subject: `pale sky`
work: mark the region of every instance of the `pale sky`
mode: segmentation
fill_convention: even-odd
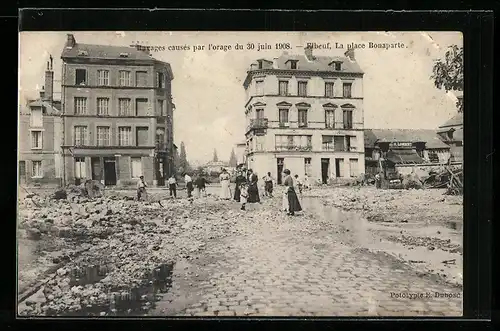
[[[381,128],[434,129],[456,113],[455,101],[453,97],[435,88],[431,79],[433,60],[442,57],[448,46],[454,44],[462,46],[462,34],[457,32],[374,32],[368,33],[350,32],[175,32],[73,32],[77,43],[129,46],[135,41],[152,46],[189,45],[191,49],[186,51],[171,51],[153,52],[154,58],[170,63],[173,71],[172,94],[176,109],[174,113],[174,139],[176,144],[185,143],[188,159],[193,163],[210,161],[215,147],[220,160],[228,160],[231,150],[235,144],[244,140],[245,119],[244,115],[245,93],[242,85],[249,65],[256,59],[278,57],[283,51],[274,49],[275,43],[280,42],[305,46],[306,42],[327,43],[383,43],[403,42],[407,47],[400,49],[356,49],[355,54],[357,62],[365,73],[363,86],[364,92],[364,115],[366,128]],[[22,32],[20,39],[20,100],[23,104],[26,98],[36,98],[44,80],[44,71],[50,54],[54,57],[55,85],[55,99],[60,99],[60,83],[62,62],[60,58],[68,32]],[[268,43],[274,47],[270,50],[246,50],[247,43]],[[345,50],[332,48],[331,50],[313,50],[316,55],[342,56]],[[234,47],[229,51],[207,51],[208,44],[225,44]],[[192,52],[195,44],[205,44],[205,51]],[[294,47],[289,54],[303,54],[303,48]],[[245,46],[243,51],[233,50],[236,43]]]

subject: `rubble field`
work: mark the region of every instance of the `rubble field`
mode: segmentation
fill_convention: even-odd
[[[239,204],[221,200],[213,194],[192,200],[184,199],[166,199],[166,192],[150,193],[147,201],[134,201],[135,191],[106,191],[105,196],[88,197],[77,190],[68,190],[68,195],[57,199],[47,192],[19,195],[18,230],[18,313],[22,316],[111,316],[142,315],[155,308],[156,303],[172,285],[172,271],[177,262],[195,261],[201,256],[209,254],[207,247],[226,238],[245,236],[245,228],[238,225],[243,219],[266,219],[283,215],[269,210],[273,204],[264,204],[257,214],[250,212],[246,218],[238,210]],[[343,218],[345,227],[337,228],[338,240],[369,237],[375,239],[355,243],[360,247],[390,254],[422,271],[439,276],[456,285],[461,286],[462,258],[461,230],[462,214],[462,201],[460,196],[444,196],[442,190],[378,190],[372,187],[312,188],[303,192],[303,197],[311,197],[305,205],[305,216],[300,219],[301,231],[318,231],[332,227],[331,217]],[[320,215],[327,206],[350,215],[345,217],[332,211],[321,219]],[[275,202],[281,201],[280,188],[276,188]],[[269,226],[283,224],[268,219]]]
[[[77,195],[68,195],[67,199],[56,199],[46,196],[31,194],[19,201],[18,238],[19,250],[18,311],[20,315],[95,316],[139,314],[152,308],[159,295],[168,290],[173,265],[177,259],[192,259],[193,253],[204,249],[207,242],[221,238],[232,233],[229,226],[235,217],[227,210],[228,206],[215,197],[209,196],[191,201],[186,199],[160,200],[164,195],[150,196],[150,201],[134,201],[131,194],[116,194],[108,191],[105,197],[89,198]],[[44,249],[51,247],[52,252]],[[225,217],[219,216],[224,211]],[[30,245],[38,248],[29,249]]]
[[[459,195],[445,195],[447,189],[377,189],[372,186],[321,188],[313,188],[304,192],[304,196],[320,198],[325,206],[332,206],[347,212],[358,213],[365,222],[363,226],[367,228],[371,234],[377,237],[377,243],[371,245],[372,250],[384,251],[395,256],[418,269],[441,277],[451,284],[462,286],[463,260],[463,197]]]

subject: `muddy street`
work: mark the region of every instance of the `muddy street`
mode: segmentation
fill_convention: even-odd
[[[461,316],[462,307],[460,231],[446,226],[450,216],[442,223],[386,222],[374,222],[363,195],[375,194],[370,189],[350,190],[351,197],[341,188],[328,190],[316,189],[305,192],[302,201],[305,211],[297,217],[288,216],[279,209],[281,198],[279,191],[274,199],[263,199],[262,204],[249,204],[246,211],[239,211],[239,203],[221,200],[212,195],[189,202],[185,199],[162,200],[162,194],[154,193],[162,203],[132,201],[122,192],[108,192],[105,197],[93,200],[51,201],[40,207],[25,207],[32,212],[19,223],[24,232],[42,226],[42,235],[86,248],[82,253],[72,253],[75,247],[60,250],[57,254],[70,257],[56,259],[58,269],[51,273],[47,266],[43,277],[37,277],[38,285],[29,286],[32,292],[19,305],[20,315],[99,316],[151,315],[156,316],[281,316],[286,315],[323,316]],[[20,248],[19,271],[28,274],[32,264],[44,265],[42,257],[23,253],[27,248]],[[421,199],[415,192],[398,192],[403,199]],[[353,199],[364,202],[364,207],[355,206]],[[28,239],[23,237],[19,242],[23,247]],[[343,203],[339,199],[349,199],[350,204]]]

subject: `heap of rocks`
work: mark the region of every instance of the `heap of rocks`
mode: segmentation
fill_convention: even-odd
[[[112,196],[100,197],[92,199],[80,196],[75,199],[68,195],[68,199],[50,199],[38,208],[34,208],[23,216],[20,227],[38,232],[43,235],[60,237],[74,242],[80,246],[86,243],[90,248],[58,270],[54,278],[43,287],[44,298],[43,302],[29,305],[20,313],[24,315],[66,315],[84,311],[98,313],[105,306],[109,308],[110,297],[122,292],[149,285],[152,272],[160,265],[183,258],[195,259],[198,251],[205,249],[207,241],[228,235],[227,227],[234,224],[237,218],[232,216],[227,203],[209,197],[191,202],[182,199],[165,201],[161,204],[133,201],[126,197]],[[86,272],[87,276],[77,277],[79,270],[95,270]],[[151,306],[146,299],[145,307]],[[95,275],[89,278],[88,273]]]

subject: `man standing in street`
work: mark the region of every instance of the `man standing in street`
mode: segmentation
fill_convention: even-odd
[[[269,197],[273,197],[272,193],[273,191],[273,179],[270,172],[268,172],[266,177],[265,175],[263,179],[264,180],[265,186],[265,195]]]
[[[144,176],[140,176],[140,178],[137,184],[137,200],[140,201],[143,195],[146,195],[146,189],[147,185],[145,181],[144,180]]]
[[[168,180],[169,188],[170,197],[172,197],[176,198],[176,192],[177,184],[176,179],[173,173]]]
[[[193,184],[192,179],[186,172],[184,175],[184,180],[186,185],[187,195],[188,198],[192,198]]]

